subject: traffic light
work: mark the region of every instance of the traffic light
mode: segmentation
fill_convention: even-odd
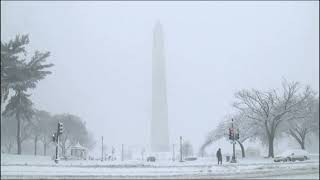
[[[239,130],[237,130],[236,137],[237,140],[239,140]]]
[[[56,140],[56,133],[52,134],[52,141],[55,142]]]
[[[233,132],[231,128],[229,128],[229,140],[233,140]]]
[[[58,133],[61,134],[63,133],[63,123],[59,122],[58,125]]]

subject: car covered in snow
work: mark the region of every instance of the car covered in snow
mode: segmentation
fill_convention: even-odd
[[[156,157],[154,156],[148,156],[147,158],[147,162],[155,162],[156,161]]]
[[[288,150],[278,155],[274,158],[274,162],[282,162],[293,161],[291,162],[298,161],[303,161],[309,159],[309,153],[307,151],[299,149],[294,149],[296,150]]]

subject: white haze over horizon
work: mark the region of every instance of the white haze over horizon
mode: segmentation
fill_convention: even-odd
[[[51,69],[53,73],[39,83],[36,89],[32,91],[32,98],[36,108],[53,113],[69,113],[77,115],[86,121],[89,130],[93,132],[97,141],[96,151],[100,149],[100,138],[103,134],[107,146],[124,144],[136,145],[149,144],[151,109],[151,91],[152,33],[156,21],[160,20],[164,28],[170,142],[178,144],[178,136],[182,136],[193,144],[196,152],[203,142],[208,131],[212,130],[225,115],[234,111],[232,107],[235,92],[243,88],[256,88],[261,89],[280,88],[283,78],[309,85],[315,90],[319,92],[319,2],[314,1],[302,2],[275,1],[265,2],[64,2],[1,2],[1,41],[7,41],[16,35],[28,33],[30,37],[30,49],[49,50],[51,54],[47,61],[56,65]],[[222,149],[231,148],[230,143],[221,144]]]

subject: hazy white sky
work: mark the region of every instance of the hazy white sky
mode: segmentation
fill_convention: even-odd
[[[94,132],[97,140],[103,135],[108,146],[120,144],[149,144],[149,130],[151,114],[151,91],[152,31],[156,21],[161,20],[165,34],[165,51],[167,71],[167,86],[170,139],[171,143],[178,143],[178,136],[181,135],[192,142],[197,150],[209,130],[213,129],[222,118],[233,110],[231,106],[234,99],[234,93],[242,88],[254,88],[263,89],[280,88],[282,77],[310,85],[319,92],[319,2],[205,2],[5,2],[1,1],[1,41],[6,41],[18,34],[30,33],[30,49],[49,50],[52,56],[47,60],[54,63],[53,74],[41,81],[33,92],[32,98],[36,107],[54,113],[69,112],[82,117],[87,123],[90,130]]]

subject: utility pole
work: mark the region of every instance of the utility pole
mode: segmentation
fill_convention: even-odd
[[[115,150],[113,146],[112,147],[112,152],[111,150],[112,155],[111,159],[113,162],[114,158],[114,154]]]
[[[142,158],[141,158],[143,162],[144,158],[145,148],[142,148],[141,153]]]
[[[233,149],[233,153],[231,163],[236,163],[237,161],[236,162],[235,148],[235,133],[233,125],[233,118],[232,120],[232,139]]]
[[[173,143],[173,151],[172,160],[175,161],[175,147]]]
[[[101,138],[102,142],[102,143],[101,146],[102,144],[101,157],[101,161],[103,161],[103,135]]]
[[[123,151],[123,143],[121,146],[121,161],[125,160],[124,159],[124,157],[123,154],[124,156]]]
[[[183,162],[182,157],[182,136],[180,136],[180,162]]]

